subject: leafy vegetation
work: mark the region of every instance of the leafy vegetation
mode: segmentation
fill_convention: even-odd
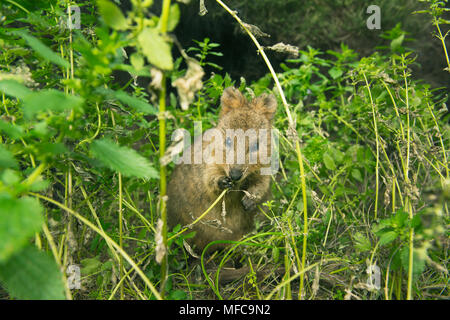
[[[433,88],[422,80],[413,80],[411,68],[417,68],[414,51],[407,47],[407,34],[399,25],[383,33],[384,45],[362,59],[347,45],[325,52],[309,47],[281,64],[282,73],[271,72],[254,82],[232,79],[221,66],[208,60],[212,56],[221,57],[221,45],[210,39],[193,39],[192,46],[184,51],[170,34],[182,18],[179,3],[163,0],[160,15],[150,0],[132,0],[132,10],[124,13],[112,0],[76,3],[68,1],[5,1],[0,10],[0,134],[0,273],[1,297],[11,299],[202,299],[207,298],[230,299],[448,299],[448,236],[450,185],[448,161],[449,135],[448,88]],[[256,230],[213,257],[194,259],[183,245],[183,240],[194,235],[183,225],[167,231],[165,202],[166,180],[174,166],[171,160],[176,143],[170,144],[171,133],[177,128],[194,129],[194,121],[202,121],[204,130],[216,124],[218,100],[224,88],[233,85],[249,96],[273,91],[280,100],[274,127],[280,130],[280,170],[273,178],[273,199],[265,204],[267,216],[257,221]],[[431,15],[448,62],[443,26],[449,23],[441,16],[446,10],[443,1],[427,1],[428,9],[421,13]],[[219,274],[229,261],[248,267],[245,277],[220,285]],[[75,289],[68,268],[79,265],[82,285]],[[81,29],[71,28],[67,21],[77,20],[75,5],[80,9]],[[218,1],[251,34],[253,30],[222,2]],[[272,67],[257,39],[253,39],[268,67]],[[124,85],[115,79],[120,73],[131,75]],[[211,66],[216,72],[205,76],[201,67]],[[140,84],[142,79],[148,79],[149,86]]]

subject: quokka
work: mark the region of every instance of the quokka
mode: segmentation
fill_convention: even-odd
[[[225,89],[221,98],[221,107],[218,124],[214,129],[216,134],[209,142],[205,140],[208,131],[203,134],[200,151],[192,145],[185,150],[193,160],[195,153],[201,152],[203,156],[201,163],[191,162],[191,164],[182,163],[176,166],[169,182],[167,192],[168,198],[167,203],[168,225],[172,228],[178,224],[191,227],[196,233],[194,237],[188,240],[189,244],[195,246],[197,252],[201,252],[209,242],[217,240],[238,240],[254,228],[254,218],[258,210],[258,205],[268,200],[271,195],[271,174],[262,174],[261,169],[271,165],[262,161],[262,153],[265,153],[266,159],[271,157],[272,147],[271,131],[273,118],[277,108],[277,102],[273,95],[264,94],[249,101],[236,88],[230,87]],[[195,224],[190,226],[201,214],[205,212],[225,189],[229,189],[220,202],[208,214]],[[208,251],[224,248],[227,244],[218,244],[210,247]],[[259,135],[265,131],[267,135]],[[205,152],[210,154],[205,158]]]

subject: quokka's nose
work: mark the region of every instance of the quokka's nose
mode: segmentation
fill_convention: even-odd
[[[242,170],[233,168],[233,169],[230,170],[230,176],[233,181],[237,181],[238,180],[242,177],[243,173]]]

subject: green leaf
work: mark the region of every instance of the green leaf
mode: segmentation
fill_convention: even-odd
[[[351,172],[351,176],[358,181],[361,182],[363,181],[361,173],[359,169],[354,168]]]
[[[135,69],[139,71],[140,70],[144,67],[144,59],[142,55],[138,53],[133,53],[132,55],[131,53],[130,60],[131,64]]]
[[[27,96],[24,100],[24,112],[25,116],[29,118],[38,113],[42,111],[48,111],[61,112],[67,110],[75,109],[81,111],[84,99],[80,97],[66,94],[60,91],[51,89],[34,92]]]
[[[33,92],[30,89],[18,82],[13,80],[4,80],[0,81],[0,91],[8,95],[22,100],[27,96]]]
[[[342,70],[335,67],[332,68],[328,71],[330,75],[333,79],[337,79],[338,78],[343,74],[343,71]]]
[[[151,165],[149,161],[134,150],[128,147],[120,146],[108,139],[95,140],[91,145],[91,151],[94,157],[100,161],[106,166],[115,171],[121,173],[125,176],[131,176],[148,179],[158,177],[158,173]]]
[[[14,155],[2,145],[0,145],[0,169],[9,168],[11,168],[18,169],[19,167],[18,163],[14,157]]]
[[[336,168],[336,167],[335,163],[333,159],[328,153],[324,153],[323,156],[323,160],[325,165],[328,170],[335,170]]]
[[[96,272],[100,269],[102,265],[98,258],[96,257],[94,258],[88,258],[81,260],[82,267],[81,270],[81,274],[84,275],[88,275],[92,274]]]
[[[168,299],[171,300],[185,300],[187,299],[187,295],[185,291],[181,290],[174,290],[169,293]]]
[[[115,97],[124,104],[131,106],[133,108],[139,112],[141,112],[145,114],[157,114],[158,111],[152,106],[146,102],[136,97],[131,96],[126,93],[127,92],[121,91],[115,91],[114,94]]]
[[[129,72],[131,75],[136,76],[151,77],[151,75],[150,71],[145,68],[139,69],[139,70],[134,68],[134,66],[126,64],[118,64],[114,66],[114,70],[119,70]]]
[[[278,263],[280,255],[280,251],[278,247],[274,246],[272,249],[272,258],[274,263]]]
[[[146,28],[138,35],[138,42],[140,46],[142,51],[147,58],[149,62],[158,68],[165,70],[173,70],[173,62],[170,45],[167,42],[155,28]]]
[[[103,19],[106,24],[113,29],[118,30],[124,30],[128,28],[128,24],[126,19],[119,8],[113,3],[109,1],[105,0],[97,0],[97,4],[99,8],[99,12]]]
[[[354,236],[355,246],[359,251],[364,252],[369,251],[371,248],[371,244],[370,240],[366,237],[360,232],[357,232]]]
[[[413,276],[416,277],[420,275],[424,270],[425,269],[426,255],[426,251],[419,249],[413,248]],[[400,252],[400,257],[402,265],[402,266],[408,273],[409,269],[409,253],[410,255],[409,247],[405,246]]]
[[[53,51],[42,42],[38,39],[30,35],[27,31],[23,30],[13,31],[12,33],[17,35],[23,38],[28,44],[39,56],[45,60],[53,63],[65,68],[69,68],[70,66],[68,62],[59,55]]]
[[[388,244],[392,242],[398,237],[398,233],[394,231],[389,231],[382,233],[380,236],[379,245],[384,245]]]
[[[14,252],[20,250],[26,244],[30,237],[40,230],[43,222],[42,212],[43,210],[38,200],[32,198],[26,197],[19,199],[12,198],[8,195],[2,194],[4,195],[0,195],[0,262],[7,260]]]
[[[17,125],[0,120],[0,131],[4,133],[13,139],[19,139],[25,135],[24,130],[23,128]]]
[[[174,3],[176,4],[171,5],[170,8],[169,16],[168,21],[167,31],[171,32],[172,31],[175,29],[179,21],[180,17],[180,10],[178,4]]]
[[[9,169],[5,169],[7,170],[4,170],[1,176],[0,175],[1,180],[5,185],[10,186],[17,184],[21,181],[21,177],[17,171]]]
[[[29,246],[14,255],[5,263],[0,265],[0,282],[13,298],[28,300],[60,300],[65,299],[64,286],[61,273],[58,266],[54,260],[43,252],[34,247]]]
[[[396,228],[401,228],[406,225],[406,224],[409,219],[409,214],[406,212],[401,208],[399,209],[398,209],[394,217],[391,218],[393,223],[393,226]]]
[[[342,163],[344,159],[345,156],[344,153],[337,149],[331,147],[330,152],[334,160],[338,163]]]
[[[401,46],[404,40],[405,34],[402,34],[402,35],[391,41],[391,50],[393,51],[397,51]]]
[[[44,143],[40,143],[37,147],[40,156],[45,155],[58,155],[66,153],[68,151],[65,145],[61,143],[52,143],[42,142]]]

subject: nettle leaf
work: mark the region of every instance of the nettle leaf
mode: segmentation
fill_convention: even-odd
[[[170,8],[169,16],[168,20],[167,31],[171,32],[172,31],[175,29],[179,21],[180,17],[180,10],[178,4],[174,3],[176,4],[171,5]]]
[[[81,274],[84,275],[88,275],[92,274],[96,272],[101,269],[102,264],[97,257],[93,258],[88,258],[81,260],[82,267],[81,270]]]
[[[130,57],[130,61],[132,66],[137,70],[141,70],[144,66],[145,63],[144,60],[143,56],[141,54],[134,52],[136,53],[131,54]]]
[[[4,80],[0,81],[0,91],[6,94],[6,95],[14,97],[22,100],[27,96],[32,93],[32,90],[31,90],[22,84],[16,81],[12,80]]]
[[[27,31],[23,30],[13,31],[12,33],[17,35],[23,38],[28,44],[39,56],[45,60],[53,63],[65,68],[69,68],[70,66],[68,62],[59,55],[53,51],[51,49],[38,39],[30,35]]]
[[[5,288],[14,298],[28,300],[60,300],[65,299],[64,288],[61,271],[55,261],[45,253],[40,251],[34,247],[29,246],[18,252],[3,264],[0,264],[0,282]]]
[[[355,168],[351,170],[351,176],[358,181],[361,182],[363,181],[362,175],[359,169]]]
[[[389,219],[383,219],[377,224],[373,225],[372,230],[376,235],[380,237],[384,232],[391,231],[395,229],[392,226],[391,220]]]
[[[99,8],[99,12],[103,19],[106,24],[113,29],[118,30],[124,30],[128,28],[128,24],[126,19],[119,8],[113,3],[109,1],[105,0],[97,0],[97,4]]]
[[[137,39],[142,51],[147,58],[149,62],[158,68],[165,70],[173,70],[173,60],[171,52],[171,47],[165,39],[159,32],[156,28],[145,28],[139,35]]]
[[[12,186],[17,184],[20,183],[20,182],[22,178],[19,173],[20,172],[11,169],[7,169],[3,171],[3,172],[0,176],[2,182],[7,186]]]
[[[344,153],[337,149],[333,148],[331,148],[329,152],[331,153],[334,160],[338,163],[342,163],[344,159],[345,155]]]
[[[405,37],[405,34],[403,34],[401,35],[395,39],[391,41],[391,50],[394,51],[398,50],[401,47]]]
[[[24,100],[24,112],[25,116],[29,118],[42,111],[47,111],[62,112],[62,111],[75,109],[79,111],[83,111],[82,106],[84,102],[84,99],[80,97],[66,94],[60,91],[52,89],[46,89],[48,90],[43,90],[27,95]]]
[[[175,291],[170,291],[168,298],[170,300],[184,300],[188,298],[186,292],[182,290],[173,290]]]
[[[82,112],[82,104],[84,103],[84,99],[80,97],[66,94],[58,90],[52,89],[46,89],[38,91],[33,91],[18,82],[11,80],[0,81],[0,91],[10,96],[23,100],[24,106],[24,115],[29,118],[33,116],[33,115],[42,111],[51,111],[60,112],[66,110],[76,109]],[[2,124],[0,129],[5,130],[5,129],[11,131],[12,127]],[[16,137],[20,135],[19,130],[15,130]]]
[[[427,257],[426,250],[424,250],[413,248],[413,276],[416,277],[418,276],[424,271],[425,267],[426,259]],[[410,247],[404,246],[400,252],[400,258],[402,266],[408,273],[409,270],[409,255],[410,253],[409,248]]]
[[[325,166],[328,170],[335,170],[336,168],[335,162],[334,161],[332,157],[328,153],[324,153],[323,155],[323,159]]]
[[[23,248],[30,237],[40,230],[43,222],[42,212],[43,210],[39,201],[33,198],[26,197],[19,199],[12,198],[7,195],[0,195],[0,263],[6,260],[15,252]]]
[[[114,94],[115,97],[124,104],[128,105],[135,109],[136,111],[141,112],[145,114],[157,114],[158,111],[151,105],[144,101],[136,97],[130,95],[123,91],[115,91]]]
[[[91,145],[91,151],[94,157],[104,164],[104,165],[113,170],[121,173],[125,176],[132,176],[145,179],[158,178],[158,172],[154,169],[149,161],[133,149],[119,145],[108,139],[95,140]]]
[[[331,68],[328,72],[333,79],[336,79],[340,77],[343,73],[344,72],[340,69],[336,67],[332,67],[334,68]]]
[[[13,154],[2,145],[0,145],[0,169],[11,168],[18,169],[19,167],[17,160],[15,159]]]
[[[371,243],[369,239],[360,232],[357,232],[353,237],[355,242],[355,246],[359,251],[364,252],[371,250]]]
[[[2,132],[10,137],[15,140],[19,139],[25,135],[24,129],[20,126],[0,120],[0,132]]]
[[[114,70],[119,70],[128,72],[134,76],[151,77],[151,75],[150,71],[145,68],[137,69],[132,65],[124,64],[118,64],[114,66]]]
[[[394,217],[391,218],[394,226],[397,228],[401,228],[405,226],[407,223],[409,219],[409,214],[401,208],[402,209],[397,210],[397,211]]]
[[[388,244],[392,242],[398,237],[398,233],[395,231],[388,231],[381,233],[379,243],[380,245],[384,245]]]

